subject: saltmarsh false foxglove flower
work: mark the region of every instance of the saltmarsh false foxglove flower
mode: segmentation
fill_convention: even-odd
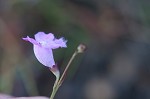
[[[67,41],[62,38],[56,39],[52,33],[45,34],[44,32],[37,32],[39,33],[35,34],[35,39],[31,38],[28,35],[25,39],[24,37],[23,40],[28,41],[33,44],[33,47],[34,53],[39,62],[45,66],[51,68],[49,69],[53,69],[53,67],[58,67],[55,65],[55,61],[54,61],[52,49],[56,49],[60,47],[62,48],[62,47],[66,48],[67,47],[66,44]]]

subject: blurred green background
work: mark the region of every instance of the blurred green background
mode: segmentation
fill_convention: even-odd
[[[68,40],[67,44],[68,48],[54,50],[54,54],[55,62],[57,63],[61,73],[64,69],[71,56],[76,49],[77,46],[81,43],[87,45],[86,53],[78,55],[72,64],[68,72],[65,82],[59,90],[56,96],[56,99],[150,99],[150,10],[150,0],[0,0],[0,93],[3,93],[15,96],[50,96],[55,78],[53,74],[48,69],[38,62],[34,55],[32,45],[22,40],[22,38],[27,36],[33,37],[37,32],[42,31],[46,33],[53,33],[58,38],[63,37]]]

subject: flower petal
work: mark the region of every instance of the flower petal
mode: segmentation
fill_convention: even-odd
[[[46,42],[50,40],[51,42],[54,38],[54,35],[52,33],[46,34],[43,32],[37,32],[39,33],[35,34],[35,39],[39,42],[44,42],[42,41]]]
[[[67,45],[66,47],[67,39],[66,41],[63,37],[59,39],[56,39],[53,41],[61,47],[65,47],[66,49]]]
[[[58,39],[54,39],[53,41],[46,42],[41,45],[45,48],[56,49],[60,47],[67,47],[66,44],[67,41],[62,38]]]
[[[53,64],[54,66],[55,64],[52,51],[51,49],[47,49],[36,45],[34,45],[34,51],[35,55],[39,62],[43,64],[45,66],[52,68]]]
[[[40,45],[37,41],[32,38],[31,39],[28,35],[26,38],[22,38],[23,40],[31,42],[31,43],[36,45]]]

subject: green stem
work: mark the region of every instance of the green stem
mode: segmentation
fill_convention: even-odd
[[[59,78],[56,77],[56,80],[54,84],[52,93],[50,97],[50,99],[54,99],[54,97],[58,89],[57,86]]]
[[[66,74],[69,67],[75,57],[78,53],[79,52],[75,51],[68,63],[63,73],[58,82],[58,86],[61,86],[62,83]]]
[[[50,99],[54,99],[54,97],[59,88],[63,82],[68,69],[73,60],[78,53],[79,52],[75,51],[68,63],[61,77],[60,78],[60,79],[56,77],[56,80],[54,85],[53,88],[52,95],[51,93]]]

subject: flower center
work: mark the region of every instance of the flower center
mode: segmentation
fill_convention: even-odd
[[[41,41],[40,43],[42,46],[46,45],[46,42],[45,41]]]

